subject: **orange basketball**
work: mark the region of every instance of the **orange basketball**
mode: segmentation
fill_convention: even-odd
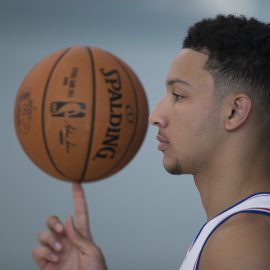
[[[16,133],[23,148],[27,155],[39,168],[56,178],[73,182],[89,182],[105,178],[121,170],[134,156],[140,147],[146,134],[148,119],[148,104],[144,90],[138,78],[129,66],[120,59],[112,54],[99,48],[87,47],[72,47],[57,51],[44,58],[33,67],[24,79],[17,94],[15,108],[15,121]]]

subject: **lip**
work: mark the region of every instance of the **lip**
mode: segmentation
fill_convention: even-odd
[[[158,146],[158,150],[160,151],[164,151],[168,146],[169,145],[169,141],[163,136],[159,134],[156,136],[156,137],[159,142]]]

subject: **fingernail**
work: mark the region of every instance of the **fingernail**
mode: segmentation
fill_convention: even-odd
[[[54,243],[54,248],[57,250],[61,250],[62,246],[61,243],[57,242]]]
[[[56,231],[60,233],[61,232],[63,231],[63,225],[59,223],[57,223],[55,227]]]

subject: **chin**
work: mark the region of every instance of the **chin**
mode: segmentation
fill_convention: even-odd
[[[184,173],[181,165],[179,161],[177,160],[174,161],[169,164],[169,162],[166,162],[164,159],[163,163],[164,167],[168,173],[175,175],[180,175]]]

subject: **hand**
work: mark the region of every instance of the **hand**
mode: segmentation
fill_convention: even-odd
[[[95,244],[91,235],[89,221],[87,205],[83,189],[80,184],[73,184],[72,188],[73,192],[73,197],[76,225],[75,225],[72,217],[68,218],[65,224],[62,223],[58,217],[54,216],[49,217],[47,223],[49,231],[44,231],[38,234],[38,239],[41,245],[32,251],[32,256],[41,270],[105,270],[107,269],[104,257],[100,249]]]

